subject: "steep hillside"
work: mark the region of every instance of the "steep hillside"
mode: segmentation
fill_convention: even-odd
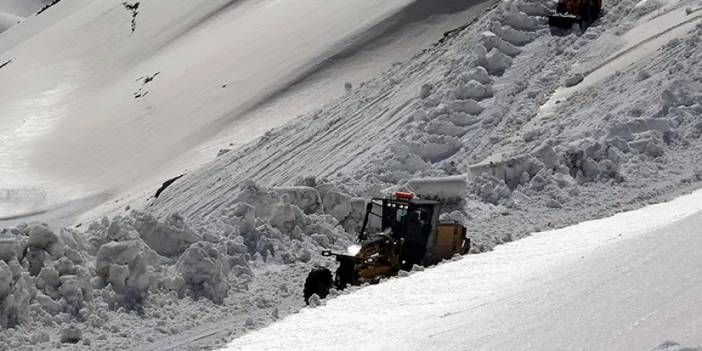
[[[466,204],[453,216],[469,226],[481,248],[525,235],[526,229],[510,224],[516,215],[531,230],[577,222],[585,215],[592,217],[631,207],[699,181],[700,146],[695,129],[698,99],[692,92],[700,83],[695,63],[698,57],[695,32],[701,16],[694,2],[655,2],[622,1],[608,5],[604,17],[583,34],[550,32],[541,16],[550,10],[535,2],[506,3],[453,38],[366,83],[315,112],[267,133],[263,138],[184,176],[149,205],[161,217],[175,211],[195,222],[206,221],[229,203],[244,181],[253,180],[264,186],[325,184],[353,196],[369,197],[403,186],[412,178],[461,175],[469,177]],[[566,81],[585,75],[583,84],[565,89]]]
[[[10,63],[1,70],[2,80],[24,82],[19,87],[0,87],[5,102],[1,108],[4,149],[0,156],[3,167],[0,188],[10,194],[0,201],[0,217],[23,217],[40,212],[50,214],[41,218],[66,225],[73,223],[61,217],[72,211],[74,216],[110,199],[137,198],[153,194],[160,183],[214,158],[219,150],[240,145],[344,93],[344,84],[363,81],[387,69],[392,63],[427,46],[484,2],[448,2],[440,6],[427,6],[428,1],[330,1],[321,6],[314,0],[291,3],[268,1],[218,1],[175,3],[168,1],[150,1],[133,8],[118,1],[84,1],[66,0],[0,36],[0,61]],[[98,218],[111,209],[108,204],[87,217]]]
[[[335,264],[319,253],[324,249],[345,250],[362,224],[365,199],[401,189],[446,201],[442,216],[467,226],[477,255],[534,233],[645,206],[697,189],[702,181],[700,115],[702,4],[699,0],[640,1],[626,0],[607,2],[602,17],[585,30],[552,31],[545,22],[554,4],[535,0],[487,1],[472,3],[421,1],[324,1],[325,7],[313,0],[283,1],[132,2],[66,0],[0,35],[0,79],[22,84],[0,86],[0,115],[11,117],[0,119],[0,209],[3,213],[0,237],[0,335],[9,349],[30,344],[39,350],[77,341],[76,349],[196,349],[220,345],[300,310],[303,279],[312,266]],[[441,32],[430,23],[450,23],[453,29],[395,65],[396,56],[423,42],[409,40],[424,29]],[[405,47],[383,42],[385,38],[403,38],[414,44]]]

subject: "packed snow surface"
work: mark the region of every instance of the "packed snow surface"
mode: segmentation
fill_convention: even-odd
[[[529,238],[503,245],[488,254],[470,256],[401,278],[332,299],[322,307],[304,310],[268,327],[235,340],[226,350],[382,350],[391,349],[414,350],[534,350],[649,350],[671,339],[686,345],[702,345],[702,313],[702,257],[698,254],[702,245],[702,190],[673,201],[561,229],[535,234]]]

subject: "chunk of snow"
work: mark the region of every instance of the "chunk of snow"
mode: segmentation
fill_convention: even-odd
[[[180,257],[177,264],[177,268],[185,282],[188,292],[194,297],[205,297],[210,299],[217,304],[221,304],[228,293],[228,284],[227,280],[228,268],[223,256],[214,244],[207,242],[200,242],[191,245]]]
[[[477,101],[470,99],[467,100],[453,100],[448,103],[447,108],[451,111],[455,113],[465,113],[471,115],[478,115],[485,109],[477,103]],[[458,125],[463,125],[462,123]]]
[[[512,59],[497,49],[494,48],[488,52],[484,59],[483,66],[487,69],[490,74],[497,75],[502,75],[506,69],[510,67],[512,63]]]
[[[273,188],[273,190],[281,196],[283,195],[287,195],[290,202],[298,207],[307,214],[318,213],[322,212],[322,200],[319,191],[313,187],[305,186],[297,186],[293,187],[281,187]]]
[[[480,39],[482,44],[488,51],[494,49],[498,50],[506,55],[513,57],[519,55],[521,52],[521,50],[509,43],[505,41],[495,34],[489,31],[484,31],[486,32],[481,33]]]
[[[325,213],[329,214],[335,218],[340,221],[344,220],[352,211],[351,202],[351,197],[348,195],[336,190],[331,190],[323,193],[322,201]]]
[[[474,80],[486,85],[491,83],[492,79],[486,69],[482,65],[474,68],[467,72],[463,73],[459,76],[459,80],[465,83],[467,83]]]
[[[0,238],[0,261],[4,261],[6,262],[11,260],[17,256],[18,245],[18,241],[14,238]]]
[[[567,87],[572,87],[578,84],[584,80],[584,78],[583,74],[579,73],[575,73],[567,77],[564,81],[564,86]]]
[[[68,343],[75,344],[79,342],[82,338],[82,331],[77,326],[73,325],[69,325],[61,329],[60,336],[60,343]]]
[[[155,252],[141,242],[134,240],[135,241],[118,242],[114,242],[103,245],[98,251],[96,261],[96,275],[101,278],[104,284],[111,284],[115,292],[120,295],[129,294],[124,296],[128,298],[135,297],[143,297],[147,293],[149,288],[154,283],[154,279],[147,266],[155,264],[157,260]],[[134,301],[127,301],[128,304]]]
[[[537,29],[544,24],[538,19],[540,17],[530,16],[522,12],[514,9],[506,11],[504,16],[503,23],[508,25],[513,28],[517,30],[533,31]]]
[[[59,236],[47,227],[43,225],[36,225],[31,227],[29,234],[29,245],[38,248],[45,250],[53,255],[60,256],[63,254],[63,243],[60,239]]]
[[[497,35],[504,40],[514,45],[518,46],[522,46],[533,41],[536,37],[535,33],[523,31],[504,26],[498,22],[494,21],[488,25],[489,30]]]
[[[136,223],[136,228],[142,240],[152,249],[161,255],[168,257],[172,257],[177,256],[184,252],[191,244],[202,240],[201,236],[188,227],[184,222],[182,217],[175,215],[168,216],[164,222],[160,222],[154,217],[148,214],[141,214]]]
[[[464,100],[480,100],[489,97],[493,96],[493,91],[491,85],[484,85],[476,80],[472,80],[464,84],[461,84],[454,90],[454,94],[457,99]]]

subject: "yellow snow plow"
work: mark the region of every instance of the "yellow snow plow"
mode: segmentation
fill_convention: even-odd
[[[324,299],[333,287],[339,290],[344,289],[349,285],[361,285],[367,283],[378,283],[380,279],[396,275],[401,270],[410,271],[414,265],[429,266],[450,258],[457,254],[462,255],[468,253],[470,246],[470,239],[466,237],[466,229],[463,225],[452,222],[443,222],[439,220],[441,202],[437,201],[419,199],[410,193],[397,192],[393,198],[374,198],[367,205],[365,218],[358,239],[359,244],[351,247],[347,253],[336,253],[324,250],[323,256],[336,258],[338,266],[334,274],[328,268],[318,267],[312,270],[305,281],[304,292],[305,302],[309,304],[309,298],[315,294]]]

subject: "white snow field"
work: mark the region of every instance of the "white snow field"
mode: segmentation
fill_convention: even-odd
[[[493,311],[494,320],[512,327],[508,333],[493,334],[485,343],[510,343],[532,326],[511,321],[512,312],[535,308],[542,314],[526,321],[538,326],[541,319],[565,324],[535,332],[572,330],[566,321],[577,314],[583,331],[573,330],[575,336],[590,336],[600,324],[618,326],[632,313],[654,313],[640,324],[663,322],[664,317],[649,304],[684,294],[678,290],[698,280],[677,269],[669,287],[645,286],[643,268],[670,266],[649,244],[673,250],[679,241],[656,241],[674,234],[631,233],[603,243],[613,232],[602,232],[561,240],[553,233],[502,246],[535,233],[556,229],[665,201],[696,190],[702,185],[702,67],[700,0],[607,0],[602,17],[586,30],[551,31],[544,16],[555,8],[552,1],[320,0],[275,1],[271,0],[145,1],[140,2],[64,0],[0,34],[0,217],[0,349],[196,350],[219,347],[303,309],[302,286],[309,269],[318,265],[333,267],[336,262],[320,255],[321,250],[346,250],[361,227],[366,199],[404,189],[445,201],[442,216],[465,225],[474,244],[471,255],[457,263],[436,267],[428,276],[462,268],[486,289],[446,304],[488,302],[479,311]],[[638,287],[629,293],[632,309],[612,309],[613,319],[595,320],[604,299],[586,292],[616,290],[618,282]],[[676,349],[673,341],[692,346],[699,341],[673,332],[670,337],[653,334],[641,348]],[[519,305],[520,296],[500,294],[521,289],[542,303]],[[399,279],[357,293],[367,294],[408,284]],[[472,264],[502,266],[500,273],[483,276]],[[552,294],[569,300],[578,310],[550,303]],[[471,337],[470,328],[456,327],[457,340]],[[471,310],[443,318],[452,321],[478,312]],[[536,261],[513,273],[511,263]],[[545,306],[562,312],[544,317]],[[523,279],[532,275],[542,290]],[[392,296],[373,296],[392,305]],[[624,337],[641,329],[619,330]],[[681,307],[669,307],[673,319]],[[618,263],[629,270],[609,269]],[[357,326],[372,331],[373,323]]]
[[[123,208],[126,196],[132,201],[151,196],[162,182],[213,159],[221,149],[238,146],[334,97],[343,96],[345,82],[358,83],[386,70],[392,63],[407,58],[441,37],[443,32],[477,14],[487,1],[446,1],[438,6],[427,0],[353,1],[306,0],[291,2],[265,0],[188,2],[156,1],[141,2],[134,15],[134,32],[131,28],[132,12],[119,1],[92,1],[66,0],[0,36],[0,64],[8,63],[0,72],[2,81],[23,83],[1,86],[0,131],[0,193],[0,217],[23,217],[26,221],[45,220],[58,227],[71,224],[72,218],[63,220],[69,211],[76,215],[94,208],[92,219],[99,218],[114,207]],[[96,199],[122,199],[118,206],[111,203],[96,209]],[[69,206],[85,199],[80,206]]]
[[[702,345],[702,254],[702,190],[669,202],[557,230],[539,233],[519,241],[503,245],[486,254],[468,256],[456,262],[448,262],[404,278],[397,278],[331,299],[324,306],[306,309],[266,328],[246,335],[232,342],[225,350],[403,350],[649,350],[674,340],[684,345]]]
[[[73,7],[73,12],[49,28],[3,52],[3,57],[13,61],[3,69],[3,80],[33,82],[16,87],[5,85],[2,90],[3,102],[1,113],[9,118],[3,120],[2,187],[11,191],[32,193],[38,186],[46,198],[46,207],[131,183],[143,173],[158,174],[160,164],[196,145],[203,137],[219,131],[232,117],[280,89],[334,52],[334,47],[365,28],[374,25],[407,1],[365,2],[352,5],[343,1],[310,12],[313,1],[304,6],[289,6],[282,2],[238,1],[218,1],[179,3],[153,1],[140,5],[133,34],[130,29],[131,13],[118,1],[65,1],[54,6]],[[8,215],[16,215],[23,205],[11,202],[4,208]],[[42,20],[31,24],[42,27]],[[31,202],[27,210],[36,210]]]

